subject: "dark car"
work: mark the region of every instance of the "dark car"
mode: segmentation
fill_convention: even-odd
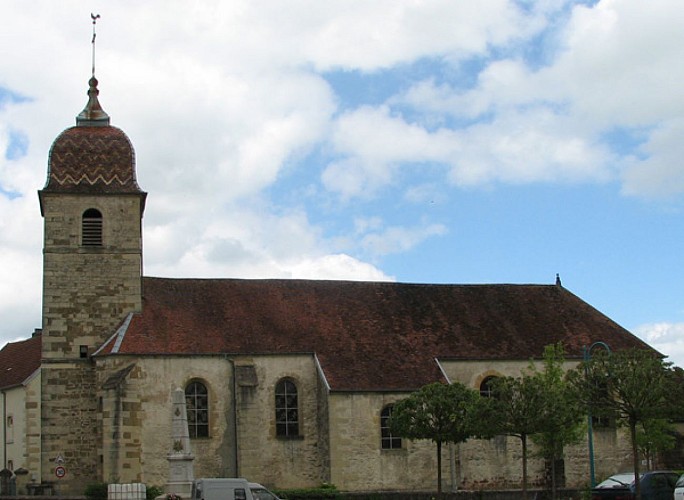
[[[678,473],[671,471],[649,471],[641,474],[640,478],[641,496],[642,500],[672,500],[675,485],[679,477]],[[611,476],[592,489],[592,500],[601,500],[605,499],[620,500],[631,500],[635,498],[635,494],[634,473],[622,473]]]

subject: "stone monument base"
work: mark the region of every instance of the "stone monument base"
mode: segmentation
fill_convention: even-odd
[[[169,480],[165,486],[166,495],[173,494],[180,497],[184,500],[191,499],[192,486],[194,478],[193,469],[193,465],[194,455],[183,453],[172,453],[167,456],[169,464]]]

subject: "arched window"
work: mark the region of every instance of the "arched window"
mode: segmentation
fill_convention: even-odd
[[[394,436],[392,434],[389,426],[389,422],[393,409],[393,405],[388,405],[381,410],[380,422],[381,436],[381,449],[398,449],[402,447],[402,442],[400,437]]]
[[[209,409],[208,392],[206,387],[202,382],[194,381],[186,386],[185,390],[186,406],[188,422],[189,438],[200,438],[209,436]]]
[[[82,216],[82,227],[81,242],[82,246],[91,247],[99,247],[103,245],[103,218],[101,213],[99,210],[91,208],[85,211]]]
[[[481,382],[479,390],[482,397],[492,397],[493,393],[493,383],[497,377],[493,376],[488,376]]]
[[[294,382],[289,379],[282,379],[276,384],[275,393],[275,410],[276,432],[276,436],[288,437],[299,436],[299,421],[298,398],[297,388]]]

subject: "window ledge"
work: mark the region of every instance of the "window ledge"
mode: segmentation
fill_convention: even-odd
[[[276,436],[277,439],[286,441],[293,440],[303,440],[304,436],[300,434],[301,435],[293,435],[289,436],[279,435]]]

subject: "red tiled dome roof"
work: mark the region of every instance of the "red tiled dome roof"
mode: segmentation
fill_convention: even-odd
[[[76,118],[77,125],[62,132],[54,142],[49,153],[48,166],[48,178],[43,192],[102,194],[143,193],[136,181],[135,159],[134,150],[130,140],[123,131],[110,125],[110,118],[100,105],[98,98],[97,79],[93,76],[89,81],[88,102],[83,110]]]
[[[53,143],[49,156],[48,177],[44,191],[49,192],[111,193],[142,193],[136,179],[134,149],[129,139],[123,131],[115,127],[107,125],[105,126],[75,126],[63,131]]]

